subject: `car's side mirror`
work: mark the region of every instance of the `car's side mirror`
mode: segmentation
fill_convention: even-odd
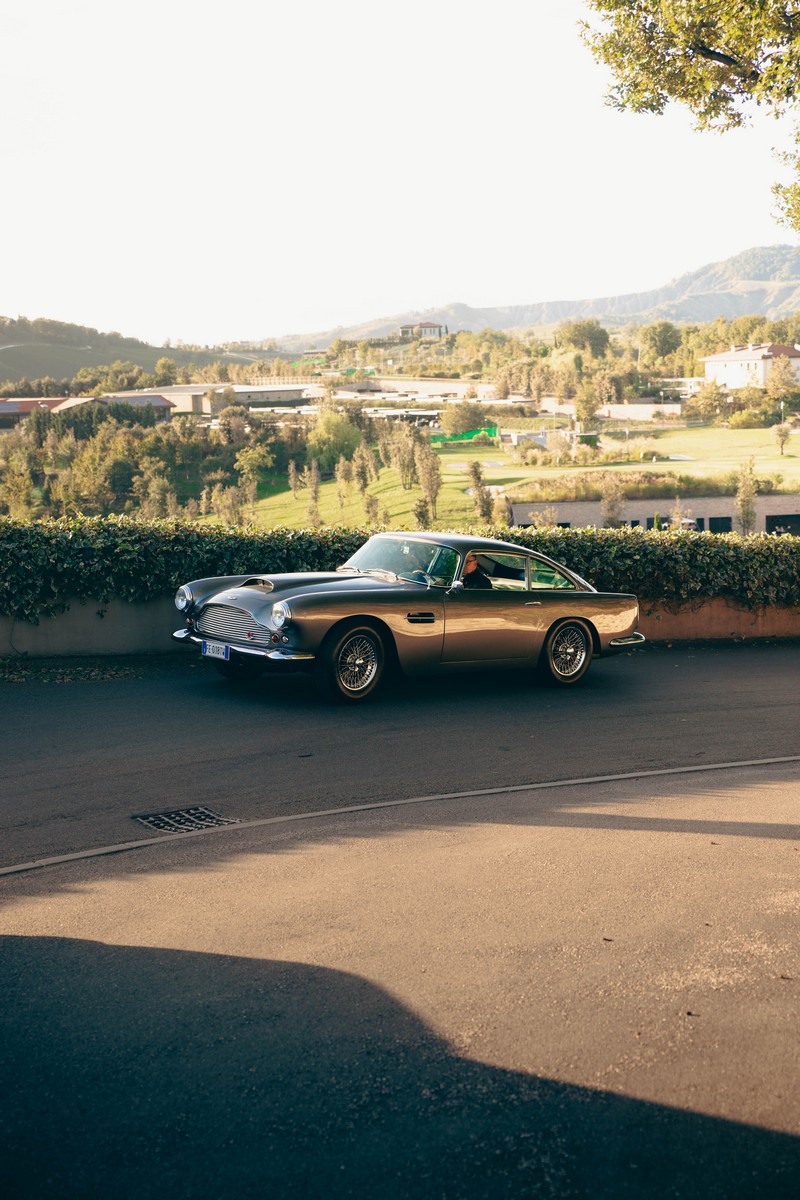
[[[454,580],[450,587],[450,591],[453,592],[464,590],[464,585],[463,580]]]

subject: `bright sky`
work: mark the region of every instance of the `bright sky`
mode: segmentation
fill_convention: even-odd
[[[66,320],[161,343],[167,338],[205,344],[310,332],[459,301],[478,307],[614,295],[657,287],[684,273],[754,246],[797,241],[772,218],[771,184],[781,173],[770,149],[788,141],[788,128],[772,120],[734,135],[696,134],[688,116],[677,108],[662,118],[618,114],[603,103],[608,79],[581,41],[576,22],[586,12],[582,0],[442,0],[408,6],[377,0],[139,0],[25,0],[0,14],[6,115],[0,139],[0,212],[4,234],[0,281],[0,314]]]

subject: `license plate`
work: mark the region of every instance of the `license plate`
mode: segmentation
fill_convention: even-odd
[[[230,646],[211,642],[203,641],[201,649],[202,655],[216,659],[229,660],[230,656]]]

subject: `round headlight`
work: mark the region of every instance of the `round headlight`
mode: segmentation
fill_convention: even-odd
[[[190,587],[185,585],[179,588],[175,596],[175,606],[180,611],[184,611],[189,608],[193,600],[193,595]]]
[[[273,605],[272,612],[272,621],[275,627],[279,629],[283,627],[291,618],[291,611],[288,605],[282,601],[278,601]]]

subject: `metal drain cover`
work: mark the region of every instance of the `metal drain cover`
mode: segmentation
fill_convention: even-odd
[[[135,815],[131,818],[150,828],[162,832],[182,832],[206,829],[239,823],[238,819],[224,817],[205,807],[196,806],[160,813]]]

